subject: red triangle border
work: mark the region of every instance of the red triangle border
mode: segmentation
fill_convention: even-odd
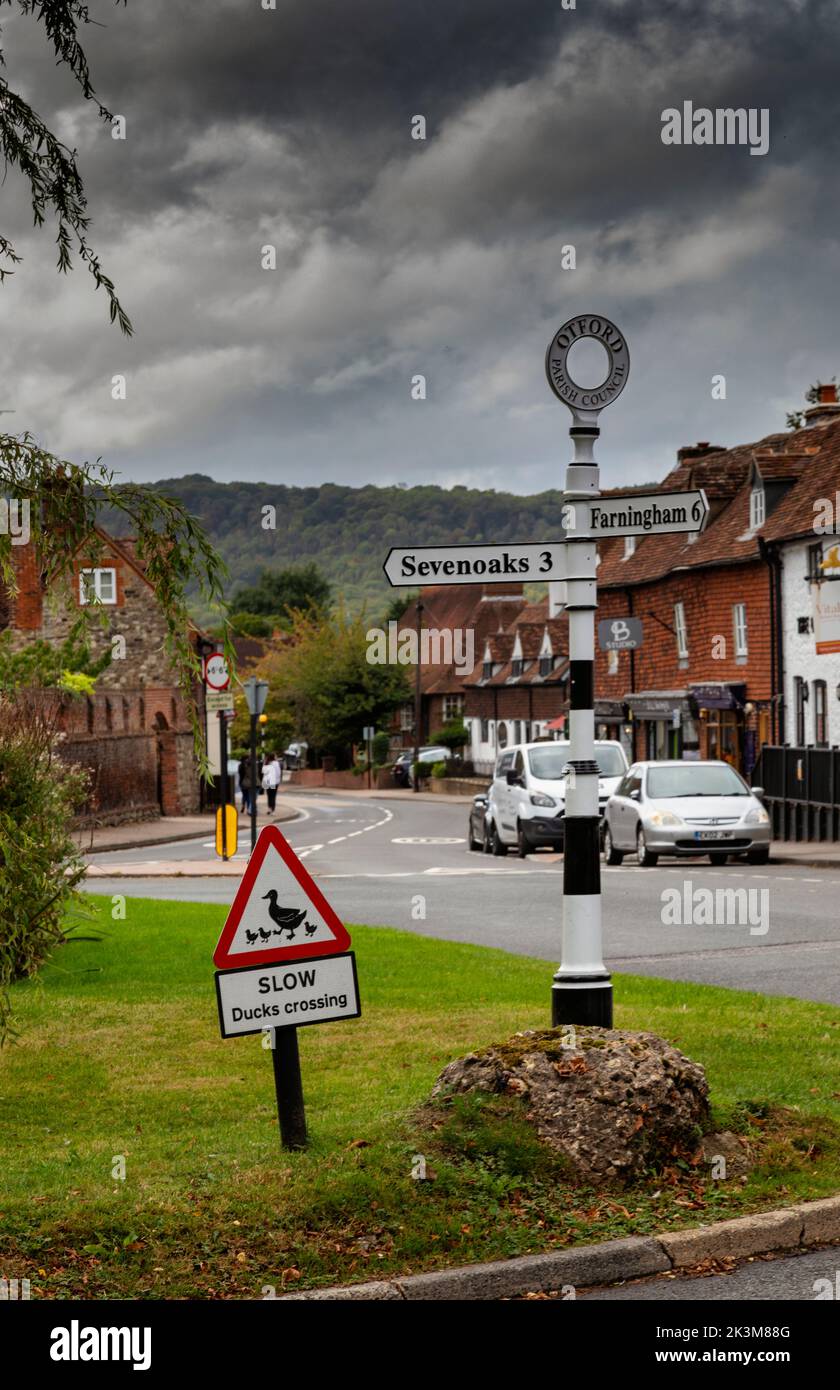
[[[344,952],[350,949],[351,939],[346,928],[320,890],[292,847],[276,826],[268,825],[262,829],[249,859],[213,954],[214,965],[219,969],[243,968],[282,961],[291,961]],[[334,939],[313,944],[303,941],[287,945],[237,953],[231,957],[228,949],[232,942],[270,847],[276,849],[308,899],[321,915],[334,935]]]

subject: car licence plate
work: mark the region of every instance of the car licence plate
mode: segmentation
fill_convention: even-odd
[[[705,831],[697,831],[693,832],[694,840],[719,840],[732,838],[733,832],[728,830],[709,830]]]

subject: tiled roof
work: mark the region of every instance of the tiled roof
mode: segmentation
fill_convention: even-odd
[[[768,518],[761,533],[767,541],[779,541],[814,534],[815,504],[821,498],[829,499],[833,504],[840,487],[840,419],[821,426],[812,426],[796,432],[797,445],[807,441],[819,446],[819,451]]]
[[[480,672],[486,638],[496,641],[496,635],[504,632],[525,605],[521,581],[501,584],[424,586],[419,593],[423,605],[422,626],[426,630],[472,632],[474,645],[474,669]],[[456,693],[463,689],[465,678],[463,670],[456,669],[454,663],[438,662],[421,664],[420,683],[421,692],[426,695]],[[411,602],[398,623],[398,631],[414,630],[416,622],[415,605]],[[494,660],[506,660],[514,641],[511,636],[506,651]]]
[[[622,588],[652,582],[677,568],[693,569],[759,557],[759,534],[768,540],[779,540],[809,533],[813,528],[815,498],[832,496],[840,487],[840,419],[826,424],[769,436],[756,443],[680,462],[666,478],[662,489],[704,487],[711,505],[706,529],[692,543],[685,534],[638,537],[634,554],[625,560],[623,537],[599,542],[598,588]],[[790,488],[757,533],[749,532],[749,482],[755,466],[765,481],[793,480]]]

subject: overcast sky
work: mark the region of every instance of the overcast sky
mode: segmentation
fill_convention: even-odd
[[[148,480],[188,473],[286,483],[461,483],[530,493],[558,485],[568,452],[569,413],[548,392],[542,359],[552,331],[572,314],[595,310],[612,318],[627,336],[632,360],[628,388],[601,417],[603,480],[610,485],[662,477],[680,445],[701,439],[732,445],[779,429],[811,381],[837,373],[838,195],[837,5],[830,0],[581,0],[569,11],[557,0],[279,0],[273,12],[256,0],[129,0],[126,9],[95,0],[90,11],[107,25],[84,35],[97,92],[127,122],[125,141],[116,141],[49,56],[41,26],[0,9],[8,78],[78,150],[92,215],[91,237],[135,325],[131,342],[109,324],[105,299],[81,266],[65,279],[54,273],[54,227],[34,232],[19,175],[10,172],[1,192],[0,227],[26,259],[0,291],[3,424],[74,460],[98,457],[127,477]],[[697,106],[770,108],[770,150],[763,158],[742,147],[663,146],[661,112],[687,100]],[[127,376],[127,400],[111,400],[111,377]],[[411,400],[411,377],[426,377],[427,400]],[[277,270],[260,268],[265,244],[277,247]],[[711,381],[725,374],[727,400],[712,400]],[[562,247],[575,246],[577,268],[561,270]],[[428,123],[425,142],[410,138],[416,114]]]

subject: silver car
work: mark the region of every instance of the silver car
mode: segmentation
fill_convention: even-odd
[[[707,855],[714,865],[725,864],[730,855],[745,854],[749,863],[767,864],[770,850],[770,820],[760,800],[763,788],[750,788],[737,771],[724,761],[646,761],[633,764],[606,805],[603,839],[605,861],[609,864],[620,864],[627,853],[635,853],[641,866],[654,866],[661,854],[681,857]]]

